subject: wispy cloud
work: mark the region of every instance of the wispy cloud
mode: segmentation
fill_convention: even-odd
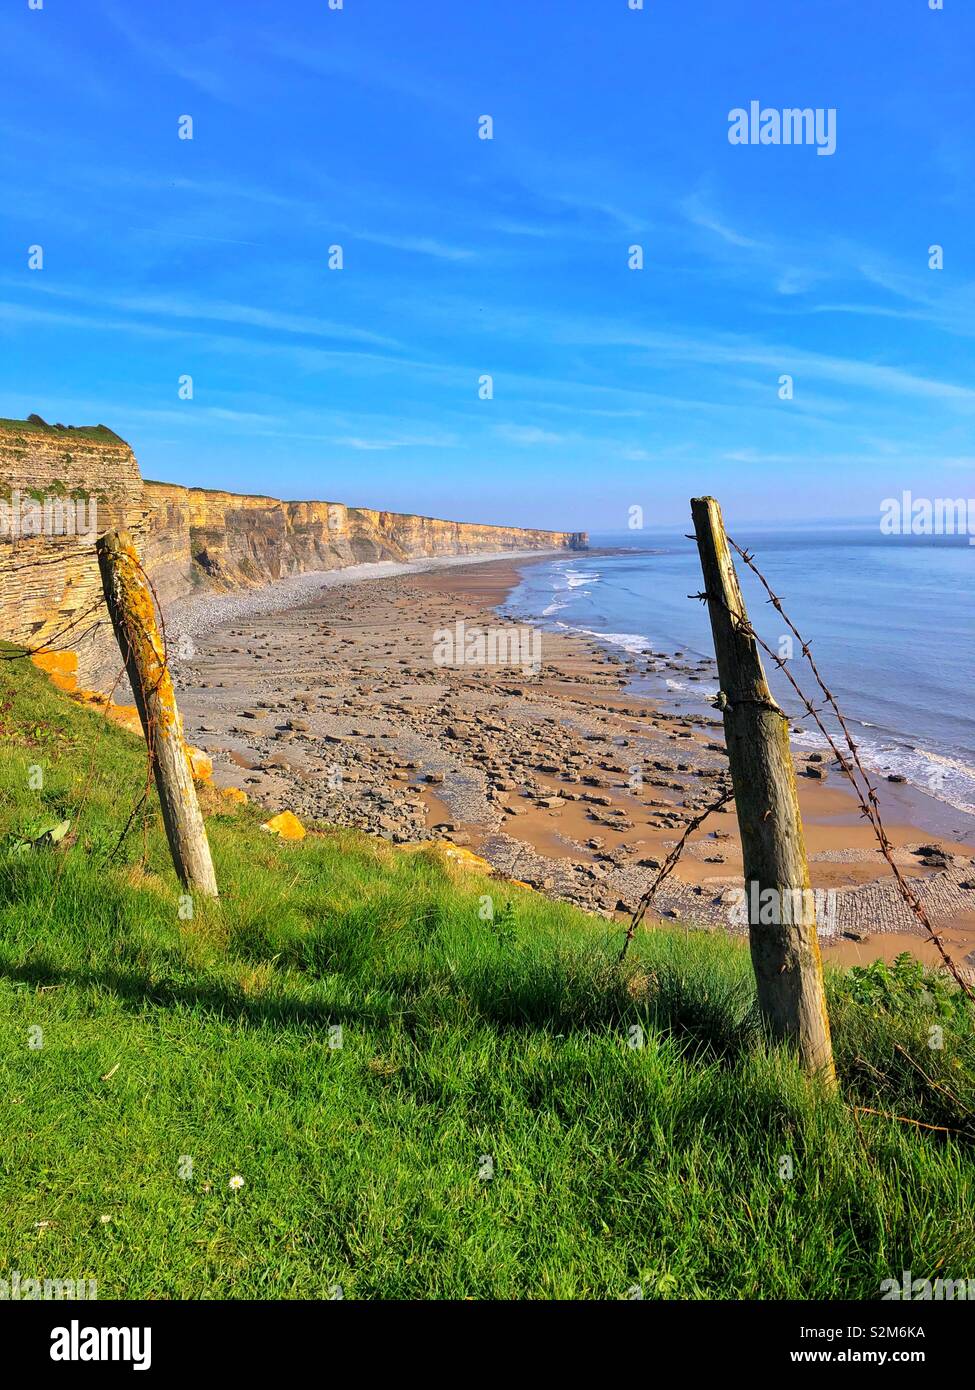
[[[306,47],[278,33],[269,32],[262,35],[262,49],[280,62],[287,63],[312,75],[383,89],[431,107],[449,107],[454,104],[448,95],[443,70],[437,71],[437,81],[426,81],[416,70],[381,52],[373,43],[365,53],[337,35],[327,46]]]
[[[680,209],[684,217],[693,224],[712,233],[728,244],[743,249],[761,249],[766,243],[738,231],[719,218],[708,205],[703,194],[698,192],[685,197],[680,204]]]
[[[775,283],[775,289],[778,294],[784,296],[796,296],[808,293],[818,282],[822,278],[821,273],[812,270],[808,267],[796,265],[783,269]]]
[[[417,237],[358,231],[352,234],[358,239],[404,251],[433,257],[449,261],[461,261],[470,259],[476,254],[472,250],[447,244],[434,238],[421,236]]]
[[[520,426],[507,424],[497,426],[497,433],[510,442],[516,444],[524,446],[553,445],[563,442],[563,435],[533,426]]]
[[[644,349],[655,356],[719,366],[755,365],[777,373],[802,372],[811,378],[896,396],[908,395],[951,403],[968,409],[975,408],[975,389],[949,381],[916,374],[903,368],[849,358],[836,357],[790,346],[761,344],[750,339],[733,337],[709,338],[668,333],[645,333],[620,327],[594,325],[573,330],[581,341]]]
[[[339,437],[334,442],[339,445],[367,452],[383,452],[396,449],[409,448],[435,448],[448,449],[458,447],[460,441],[454,435],[407,435],[407,436],[387,438],[367,438],[355,436]]]
[[[36,292],[78,303],[87,304],[101,311],[106,308],[139,315],[155,320],[178,320],[192,323],[211,322],[252,327],[275,333],[359,342],[391,348],[403,346],[396,340],[369,330],[311,316],[295,314],[254,305],[204,299],[187,299],[172,295],[124,294],[102,291],[95,292],[54,285],[36,284]]]
[[[936,316],[925,311],[900,309],[875,304],[839,303],[823,303],[804,306],[801,312],[812,314],[847,314],[868,317],[877,317],[919,322],[937,322]]]
[[[537,239],[547,239],[551,234],[551,228],[538,224],[532,224],[502,218],[497,220],[492,224],[494,230],[504,235]]]
[[[185,46],[176,47],[163,41],[155,31],[151,38],[132,19],[129,11],[122,11],[114,5],[106,5],[103,10],[104,16],[126,40],[137,55],[148,63],[197,88],[212,98],[231,105],[245,105],[244,87],[239,80],[239,54],[236,62],[228,52],[215,52],[210,62],[192,57],[193,25],[187,30]]]
[[[636,235],[645,228],[646,222],[613,202],[578,191],[569,190],[550,194],[554,201],[589,214],[594,214],[601,219],[617,225],[629,235]]]

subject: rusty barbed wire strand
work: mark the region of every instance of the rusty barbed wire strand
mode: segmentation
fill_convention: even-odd
[[[672,848],[649,888],[643,894],[634,911],[626,933],[617,963],[622,964],[625,959],[629,946],[647,911],[651,905],[658,888],[674,869],[690,836],[711,814],[721,810],[733,799],[733,788],[726,788],[713,802],[694,818],[688,822],[680,838]]]
[[[751,637],[785,675],[806,710],[816,723],[853,788],[861,807],[861,814],[869,821],[877,839],[881,853],[891,869],[898,890],[938,951],[946,968],[969,1000],[975,1004],[975,993],[943,945],[942,937],[935,930],[920,896],[905,879],[893,857],[893,847],[882,821],[877,793],[860,759],[857,746],[834,696],[825,683],[811,654],[810,647],[784,610],[780,597],[776,595],[748,552],[729,536],[729,543],[759,580],[769,596],[767,601],[775,608],[796,638],[824,697],[835,714],[844,736],[852,759],[852,766],[819,716],[821,711],[816,708],[787,667],[787,658],[781,657],[761,638],[747,618],[731,611],[721,598],[704,593],[689,596],[702,600],[721,602],[740,632]],[[856,773],[863,779],[862,787]]]
[[[17,644],[20,649],[12,653],[0,653],[0,659],[9,660],[21,660],[25,658],[65,650],[64,646],[54,645],[94,613],[105,601],[100,597],[69,623],[38,646],[34,647]],[[83,636],[105,624],[105,620],[99,620],[86,630]]]

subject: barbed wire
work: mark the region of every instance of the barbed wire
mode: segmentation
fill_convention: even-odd
[[[835,698],[826,684],[811,653],[810,646],[785,611],[782,602],[754,561],[754,556],[729,536],[727,541],[765,590],[771,603],[796,639],[818,686],[841,727],[852,762],[845,756],[820,716],[820,712],[787,667],[788,658],[781,657],[759,635],[745,615],[732,611],[721,597],[702,592],[689,597],[720,602],[739,632],[752,638],[786,677],[805,709],[820,730],[854,790],[864,816],[873,828],[881,853],[891,869],[898,891],[937,949],[945,966],[967,998],[975,1003],[975,994],[934,929],[921,897],[904,877],[893,856],[893,847],[882,821],[878,795],[860,759],[858,748]],[[663,881],[673,872],[690,837],[710,815],[723,809],[733,798],[733,790],[726,787],[712,803],[690,821],[634,910],[618,959],[622,964],[631,942]],[[168,640],[163,609],[151,578],[137,555],[125,556],[143,576],[158,615],[162,650],[155,652],[160,669],[152,694],[170,672]],[[38,647],[0,654],[1,659],[15,660],[65,649],[55,646],[105,603],[103,594],[84,611]],[[121,847],[137,815],[147,801],[153,775],[154,735],[153,720],[146,716],[147,779],[143,791],[133,807],[120,836],[108,857],[109,863]],[[128,651],[124,651],[125,664],[113,683],[109,703],[128,666]],[[107,623],[102,618],[83,632],[83,638]],[[82,801],[83,810],[92,775],[90,771]]]
[[[887,834],[879,807],[879,798],[859,755],[859,751],[834,695],[826,684],[812,655],[810,647],[784,609],[782,602],[754,561],[754,556],[729,536],[728,543],[760,582],[768,595],[767,602],[774,607],[798,642],[818,686],[842,729],[850,757],[846,757],[821,718],[821,712],[803,690],[787,666],[788,658],[780,656],[759,635],[746,615],[732,611],[722,596],[702,592],[690,596],[705,602],[711,600],[721,604],[740,633],[751,638],[785,675],[803,706],[821,731],[860,803],[861,815],[868,820],[877,839],[880,851],[890,868],[898,891],[937,949],[946,968],[968,1000],[975,1003],[975,993],[944,946],[942,937],[934,928],[920,895],[904,877],[893,856],[893,846]],[[688,824],[632,915],[618,960],[622,963],[632,940],[662,882],[673,872],[692,833],[713,813],[723,808],[733,798],[733,791],[727,790]]]
[[[647,911],[650,907],[656,893],[660,886],[676,866],[691,834],[712,814],[719,811],[733,799],[733,789],[727,786],[712,803],[694,818],[688,822],[680,838],[671,850],[649,888],[645,891],[632,915],[618,959],[619,965],[624,961],[630,944]]]
[[[836,717],[844,736],[853,763],[845,756],[820,716],[821,712],[804,692],[787,665],[788,658],[779,656],[758,634],[746,616],[732,611],[722,597],[704,592],[692,596],[705,602],[711,600],[722,605],[739,632],[753,639],[785,675],[805,709],[813,719],[837,759],[841,769],[850,782],[861,806],[861,813],[869,822],[878,841],[880,851],[891,869],[898,891],[937,949],[946,968],[969,1000],[975,1003],[975,993],[944,946],[942,937],[935,931],[921,897],[904,877],[893,856],[893,849],[882,820],[877,793],[862,763],[857,746],[835,698],[823,679],[812,656],[810,647],[786,613],[781,600],[754,562],[754,556],[728,536],[729,543],[748,568],[758,579],[768,595],[767,602],[774,607],[797,640],[818,686]]]
[[[0,659],[9,660],[22,660],[26,658],[66,650],[66,646],[57,644],[103,605],[104,599],[100,595],[87,609],[35,648],[19,644],[20,649],[11,653],[0,653]],[[72,646],[98,628],[106,625],[106,620],[102,619],[92,624],[80,637],[73,640]]]

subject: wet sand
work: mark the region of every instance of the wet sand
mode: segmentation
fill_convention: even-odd
[[[269,612],[266,590],[260,611],[248,617],[246,596],[235,596],[235,613],[196,639],[196,655],[179,666],[180,699],[189,738],[213,756],[217,785],[237,785],[273,809],[290,809],[306,821],[357,825],[401,843],[439,836],[469,847],[507,874],[603,916],[621,918],[632,909],[689,820],[712,801],[727,775],[720,716],[667,715],[632,690],[639,666],[588,638],[518,628],[497,614],[528,560],[504,558],[376,579],[289,597],[290,608]],[[846,965],[909,948],[926,960],[933,949],[893,886],[890,872],[842,774],[822,762],[825,781],[798,776],[813,888],[835,891],[835,932],[822,940],[827,957]],[[879,782],[880,806],[898,862],[917,884],[954,958],[975,965],[975,902],[975,824],[913,788]],[[734,810],[712,815],[691,837],[675,874],[661,887],[655,904],[660,916],[733,931],[728,902],[741,882],[741,856]],[[517,663],[443,662],[443,635],[454,636],[459,620],[468,639],[487,629],[525,642]],[[538,640],[541,660],[538,672],[518,664]],[[936,844],[942,856],[923,865],[921,848]]]

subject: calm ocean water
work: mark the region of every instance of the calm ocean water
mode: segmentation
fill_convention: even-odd
[[[735,540],[749,548],[799,630],[811,644],[814,657],[850,724],[865,763],[878,772],[897,772],[947,804],[975,814],[975,549],[964,537],[900,538],[854,527],[816,530],[735,531]],[[591,537],[591,546],[627,548],[625,555],[568,555],[530,567],[504,606],[506,612],[556,629],[595,634],[611,647],[646,656],[649,669],[636,687],[678,710],[699,709],[716,690],[714,682],[693,684],[654,662],[654,654],[713,657],[706,605],[690,597],[702,588],[696,545],[681,534],[649,531]],[[737,564],[750,616],[761,636],[776,650],[784,627],[755,579]],[[780,672],[767,671],[777,698],[804,731],[795,742],[814,748],[824,742]],[[790,667],[803,689],[813,693],[805,663],[798,652]]]

